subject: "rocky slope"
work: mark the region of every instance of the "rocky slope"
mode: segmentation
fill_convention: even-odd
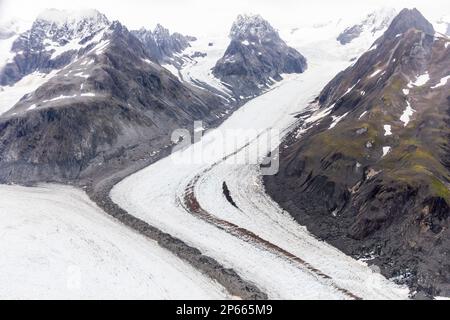
[[[302,73],[307,67],[306,60],[301,54],[294,49],[289,47],[280,37],[278,33],[268,22],[258,15],[251,16],[243,15],[239,15],[236,21],[234,22],[230,32],[231,41],[222,58],[218,61],[213,69],[213,74],[223,82],[227,84],[237,97],[245,98],[254,96],[266,89],[275,82],[282,79],[281,74],[286,73]]]
[[[179,57],[173,55],[177,53],[180,53],[190,46],[189,42],[197,40],[196,38],[191,36],[185,36],[179,33],[175,33],[171,34],[168,30],[158,23],[154,31],[143,29],[131,31],[144,45],[148,51],[150,56],[151,56],[160,63],[167,63],[179,66],[182,62]]]
[[[305,114],[300,115],[298,128],[289,135],[281,149],[279,174],[265,178],[266,189],[298,222],[307,226],[310,231],[346,252],[380,266],[386,276],[407,284],[415,291],[429,295],[450,295],[450,267],[449,263],[450,245],[449,221],[450,207],[450,57],[449,38],[435,35],[432,25],[416,10],[403,9],[393,21],[382,37],[351,66],[337,75],[323,90]]]
[[[150,57],[144,44],[117,21],[99,30],[85,27],[90,25],[84,23],[80,26],[77,21],[76,26],[71,25],[71,29],[82,30],[84,46],[76,51],[68,64],[57,72],[55,76],[34,91],[24,96],[15,106],[0,117],[0,181],[28,183],[35,181],[65,181],[79,179],[86,176],[93,177],[101,171],[109,170],[136,157],[136,149],[139,157],[150,158],[162,149],[171,146],[170,137],[173,130],[192,126],[194,120],[204,120],[205,126],[220,121],[223,113],[227,108],[219,98],[207,92],[184,84]],[[70,32],[60,37],[51,26],[54,42],[69,38]],[[40,37],[32,37],[28,40],[40,47]],[[35,56],[48,58],[52,51],[47,50]],[[30,70],[41,65],[30,65]],[[33,26],[40,24],[39,18]],[[36,52],[30,49],[32,55]]]

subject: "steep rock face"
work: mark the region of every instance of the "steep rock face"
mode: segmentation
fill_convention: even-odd
[[[191,45],[188,43],[197,39],[191,36],[185,36],[179,33],[170,34],[169,30],[158,24],[153,32],[144,28],[135,31],[131,31],[137,38],[141,40],[151,56],[159,62],[162,63],[169,63],[177,65],[178,62],[174,54],[180,53]]]
[[[396,15],[395,9],[381,9],[370,14],[360,23],[347,28],[337,37],[337,41],[339,41],[342,45],[346,45],[354,40],[359,37],[364,36],[364,33],[376,34],[378,32],[386,29],[390,24]]]
[[[280,170],[278,174],[264,179],[268,192],[302,224],[306,225],[310,231],[356,257],[365,258],[380,266],[383,273],[430,295],[450,295],[450,267],[448,257],[450,253],[449,217],[450,211],[450,147],[449,143],[450,125],[450,51],[448,38],[435,38],[433,28],[418,11],[404,9],[394,20],[383,36],[353,65],[336,76],[323,90],[311,108],[312,117],[300,121],[298,129],[290,135],[280,156]]]
[[[59,69],[67,65],[80,54],[80,52],[93,45],[102,37],[102,33],[110,24],[107,18],[102,14],[95,10],[91,10],[76,12],[72,12],[50,9],[40,14],[33,24],[30,30],[23,33],[14,42],[11,49],[14,55],[13,60],[0,69],[0,85],[11,85],[23,78],[25,76],[35,71],[46,73],[52,70]]]
[[[420,30],[426,34],[430,35],[434,35],[434,29],[432,25],[418,10],[414,8],[415,9],[403,9],[397,17],[395,17],[388,29],[384,34],[384,38],[389,38],[391,39],[399,35],[404,33],[410,29],[413,28]]]
[[[281,39],[278,33],[268,22],[258,15],[253,16],[239,15],[232,27],[230,33],[231,41],[223,57],[218,61],[213,69],[213,74],[223,82],[229,86],[236,96],[245,97],[251,97],[261,92],[276,81],[281,80],[281,74],[286,73],[302,73],[307,67],[306,60],[301,54],[294,49],[287,46],[285,42]]]
[[[79,178],[120,161],[120,156],[133,148],[146,146],[146,157],[171,144],[170,136],[174,129],[191,127],[194,120],[203,120],[207,125],[217,121],[224,110],[224,105],[216,96],[183,84],[169,72],[150,59],[142,43],[117,21],[110,25],[96,45],[86,51],[49,81],[28,95],[0,118],[0,182],[66,181]]]

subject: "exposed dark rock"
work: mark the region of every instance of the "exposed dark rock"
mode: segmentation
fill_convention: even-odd
[[[238,208],[231,195],[227,185],[226,182],[223,182],[222,189],[223,189],[223,193],[228,202],[234,206],[234,207]]]
[[[449,213],[450,195],[450,168],[446,166],[450,153],[448,138],[450,107],[448,96],[449,85],[434,87],[450,70],[450,55],[444,39],[435,40],[432,27],[418,11],[404,9],[394,20],[384,35],[375,42],[376,46],[361,56],[356,63],[336,76],[322,91],[318,99],[322,109],[330,108],[331,112],[298,138],[295,131],[286,139],[287,148],[280,151],[280,173],[265,178],[266,189],[272,197],[300,223],[307,226],[309,231],[356,258],[374,256],[370,262],[378,265],[385,276],[407,284],[422,295],[432,296],[439,295],[450,296],[450,267],[448,258],[450,253]],[[405,126],[401,117],[409,103],[415,111]],[[424,84],[414,85],[415,78],[426,73],[431,79]],[[330,129],[330,125],[337,116],[344,116],[338,124]],[[386,135],[384,125],[390,125],[391,135]],[[386,155],[382,149],[387,146],[391,147]]]
[[[298,52],[294,49],[287,46],[285,42],[281,39],[278,33],[268,22],[258,15],[253,16],[239,15],[232,27],[230,33],[231,41],[224,55],[217,63],[213,69],[213,74],[224,82],[230,85],[235,96],[244,98],[251,97],[262,92],[275,82],[281,80],[281,74],[286,73],[300,73],[306,70],[306,59]]]
[[[350,43],[351,41],[360,36],[363,31],[363,26],[361,25],[355,25],[351,27],[344,30],[337,38],[338,41],[343,45]]]
[[[403,34],[404,33],[412,28],[420,30],[426,34],[430,35],[434,35],[434,29],[432,25],[418,10],[414,8],[415,9],[403,9],[394,19],[388,29],[384,35],[385,38],[391,39],[395,37],[399,34]]]
[[[179,33],[170,34],[169,30],[158,24],[153,32],[150,30],[142,29],[135,31],[131,31],[136,37],[142,41],[149,54],[155,60],[161,63],[168,63],[173,64],[176,66],[181,64],[180,58],[173,55],[177,53],[180,53],[190,46],[189,42],[196,41],[196,37],[182,35]]]
[[[0,180],[20,182],[45,181],[63,181],[76,179],[91,172],[100,165],[107,166],[107,162],[114,162],[118,153],[124,152],[139,145],[147,145],[149,150],[158,150],[171,144],[170,137],[172,131],[178,128],[191,127],[194,120],[203,120],[206,126],[220,121],[222,112],[227,108],[219,98],[205,91],[194,88],[182,83],[168,71],[151,61],[143,44],[118,22],[113,22],[106,32],[102,44],[105,48],[88,51],[76,61],[34,92],[24,97],[19,103],[0,118]],[[78,74],[81,70],[82,76],[65,76],[69,74]],[[83,66],[91,62],[87,68]]]

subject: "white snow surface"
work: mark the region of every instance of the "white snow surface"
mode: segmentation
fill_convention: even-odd
[[[439,83],[431,87],[431,89],[433,89],[446,85],[447,81],[450,79],[450,75],[442,78],[441,78]]]
[[[33,92],[35,90],[54,76],[58,71],[53,71],[48,74],[44,74],[36,72],[26,76],[12,86],[8,86],[0,87],[0,106],[0,115],[2,115],[13,107],[25,94]]]
[[[330,124],[329,129],[331,129],[335,127],[341,120],[347,116],[348,112],[340,116],[333,116],[332,119],[333,117],[333,122]]]
[[[391,129],[391,125],[384,125],[384,132],[385,130],[384,136],[387,136],[392,135]]]
[[[301,52],[307,54],[309,66],[305,74],[288,76],[274,89],[248,102],[216,129],[207,132],[201,141],[189,147],[184,151],[179,151],[128,177],[113,188],[111,192],[112,199],[131,214],[179,238],[217,260],[226,267],[233,268],[245,279],[254,283],[272,298],[299,299],[349,299],[348,295],[336,288],[343,288],[364,299],[402,299],[408,297],[408,289],[396,285],[370,269],[365,263],[355,260],[312,236],[287,213],[280,208],[264,191],[258,164],[246,164],[239,161],[247,155],[260,161],[262,155],[272,148],[254,141],[226,161],[220,161],[224,155],[230,155],[247,143],[248,139],[219,139],[231,130],[239,137],[239,130],[253,129],[263,131],[268,129],[284,131],[294,123],[295,119],[290,115],[304,109],[334,75],[348,65],[348,55],[339,60],[335,52],[327,50],[327,45],[314,44],[300,48]],[[256,234],[267,241],[295,255],[330,276],[328,280],[322,278],[307,268],[271,251],[259,244],[242,238],[188,212],[182,204],[187,185],[197,176],[194,193],[202,208],[217,219],[226,220]],[[225,180],[240,210],[232,206],[223,196],[222,184]],[[189,159],[193,151],[197,154],[209,155],[208,161],[179,161]],[[215,160],[219,162],[205,172]]]
[[[412,88],[415,86],[422,86],[427,83],[430,79],[428,72],[427,72],[423,74],[418,76],[416,80],[412,82],[408,83],[408,88]]]
[[[383,153],[382,157],[384,157],[391,151],[391,147],[390,146],[387,146],[383,147]]]
[[[159,246],[156,242],[139,235],[116,221],[107,215],[91,201],[83,191],[71,187],[59,185],[43,185],[31,188],[15,186],[0,185],[0,250],[2,257],[0,264],[0,299],[192,299],[213,299],[228,298],[223,288],[206,277],[189,265]]]
[[[162,66],[165,68],[174,75],[181,81],[183,80],[180,77],[179,72],[177,68],[171,64],[163,64]]]
[[[15,55],[15,53],[11,51],[13,43],[20,36],[17,35],[13,36],[9,37],[11,38],[4,39],[0,39],[0,72],[6,64],[10,62],[11,62]]]
[[[383,70],[380,69],[378,69],[375,71],[370,75],[369,74],[369,78],[372,78],[378,74]]]
[[[400,119],[404,124],[405,128],[407,126],[410,121],[410,117],[412,116],[415,111],[411,106],[408,100],[407,102],[407,106],[404,111],[400,118]]]
[[[230,41],[226,36],[220,35],[200,36],[197,40],[190,43],[191,46],[186,49],[181,55],[183,59],[184,63],[180,70],[183,80],[189,82],[194,85],[198,81],[206,84],[215,88],[224,94],[225,96],[230,97],[232,92],[217,78],[212,73],[212,69],[218,60],[222,58],[227,47]],[[188,58],[196,52],[206,53],[205,57]],[[168,69],[178,77],[178,70]],[[212,46],[209,45],[211,42]]]
[[[359,119],[362,119],[367,113],[367,111],[364,111],[359,117]]]

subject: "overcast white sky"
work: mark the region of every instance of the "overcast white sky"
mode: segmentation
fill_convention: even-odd
[[[228,30],[237,14],[242,13],[258,13],[271,22],[277,28],[289,27],[314,22],[324,21],[338,17],[362,16],[366,13],[380,7],[389,6],[400,9],[404,7],[416,7],[429,19],[435,20],[442,16],[450,16],[450,0],[444,0],[285,0],[69,0],[0,0],[0,21],[6,21],[18,17],[28,20],[32,20],[43,10],[47,8],[70,9],[79,9],[94,8],[106,14],[110,20],[119,20],[130,28],[138,28],[142,26],[152,28],[159,22],[173,31],[177,31],[187,34],[201,34],[205,30],[216,30],[220,32]]]

